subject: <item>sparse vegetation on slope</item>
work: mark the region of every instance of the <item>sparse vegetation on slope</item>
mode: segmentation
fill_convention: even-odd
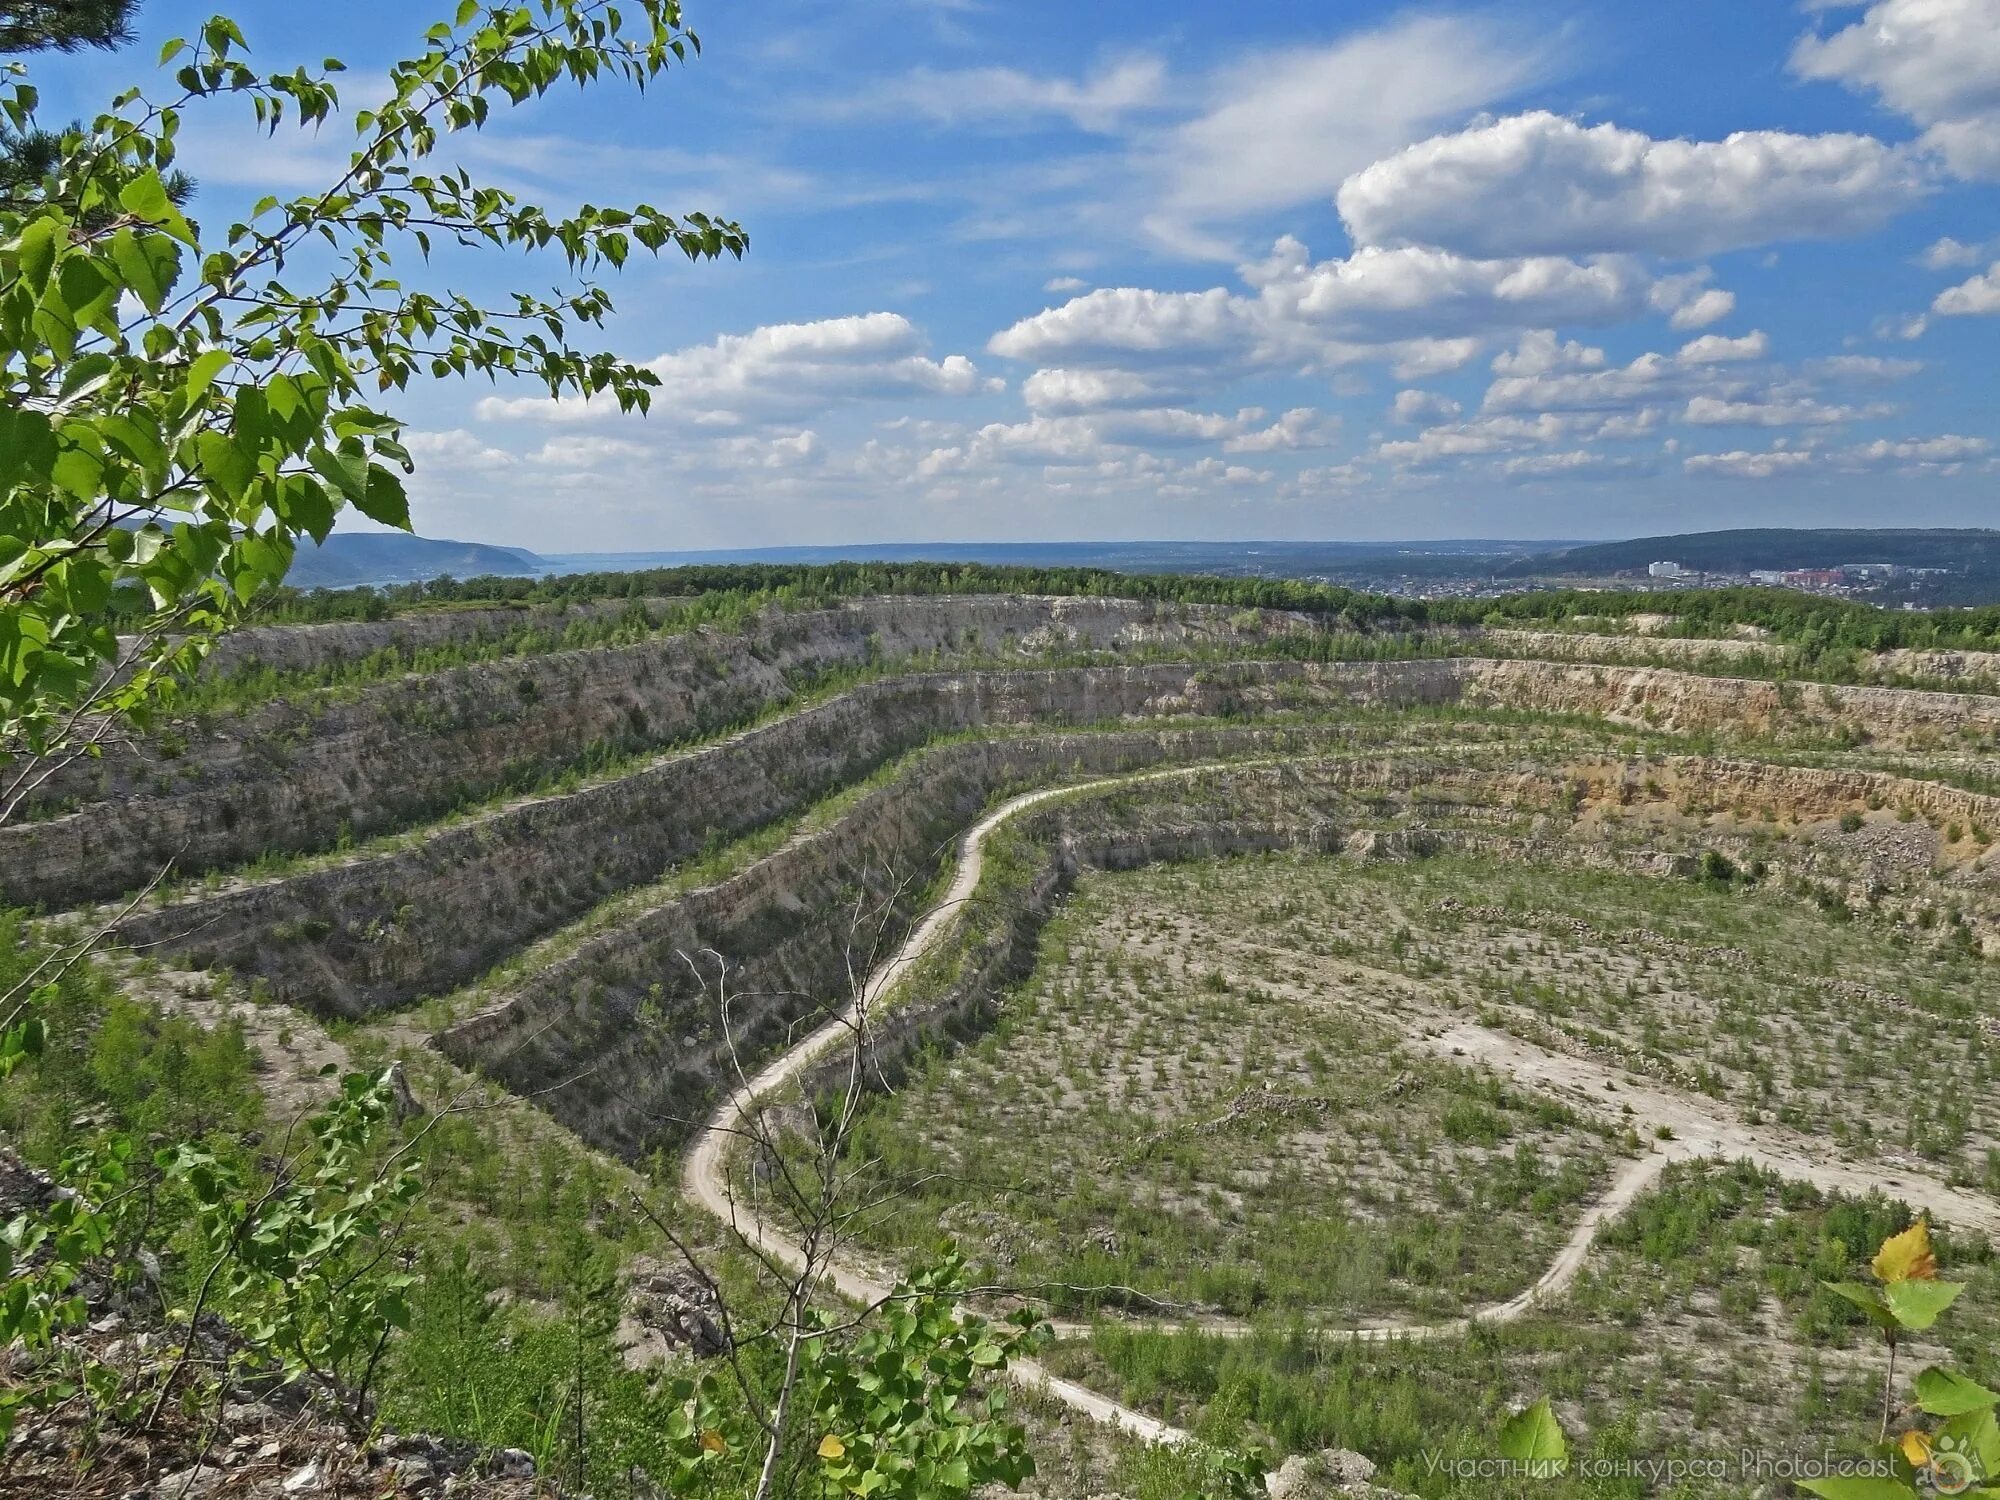
[[[1008,633],[1009,600],[844,605],[884,634],[852,637],[866,681],[808,707],[784,685],[755,732],[604,764],[592,783],[448,818],[417,811],[374,843],[215,873],[126,922],[146,951],[97,984],[117,1069],[135,1079],[189,1076],[186,1052],[296,1109],[325,1096],[321,1063],[401,1073],[420,1112],[424,1194],[406,1217],[409,1316],[371,1381],[389,1421],[530,1452],[546,1475],[612,1492],[630,1470],[676,1474],[678,1412],[707,1400],[725,1448],[701,1482],[747,1494],[749,1436],[728,1426],[784,1384],[768,1342],[741,1355],[749,1393],[667,1384],[630,1367],[651,1345],[628,1314],[662,1283],[663,1224],[719,1269],[718,1290],[748,1322],[803,1310],[672,1193],[675,1147],[739,1068],[776,1056],[846,985],[845,924],[867,908],[877,956],[911,929],[959,830],[1022,789],[1145,775],[1041,804],[996,831],[970,921],[949,929],[869,1037],[866,1058],[896,1087],[854,1116],[842,1193],[875,1205],[840,1240],[887,1276],[954,1234],[991,1290],[981,1304],[1106,1323],[1047,1357],[1147,1419],[1277,1455],[1342,1443],[1372,1453],[1403,1488],[1453,1494],[1422,1455],[1479,1453],[1510,1409],[1546,1392],[1587,1453],[1693,1453],[1754,1404],[1750,1380],[1712,1376],[1718,1330],[1680,1349],[1680,1324],[1756,1306],[1767,1378],[1816,1392],[1787,1433],[1857,1443],[1866,1382],[1846,1379],[1855,1324],[1789,1273],[1928,1204],[1953,1226],[1948,1252],[1978,1266],[1985,1227],[1949,1210],[1990,1201],[1987,1032],[2000,1018],[1981,950],[1993,933],[1994,702],[1975,693],[1745,681],[1621,660],[1589,633],[1562,636],[1568,660],[1513,659],[1520,642],[1413,644],[1092,603],[1034,602],[1035,629]],[[1147,1496],[1232,1492],[1233,1462],[1052,1441],[1034,1439],[1049,1469]],[[487,659],[411,678],[405,697],[466,677],[694,642],[718,663],[812,616],[744,612],[723,629],[625,646]],[[8,1133],[53,1143],[57,1120],[144,1118],[111,1101],[78,1109],[52,1058],[22,1073]],[[381,690],[335,688],[270,787],[317,777],[315,732]],[[1667,1173],[1631,1213],[1595,1228],[1598,1198],[1635,1167]],[[1735,1262],[1669,1249],[1691,1223],[1731,1223]],[[344,986],[380,997],[366,1018],[321,1027],[290,1003],[333,1014]],[[1353,1344],[1339,1330],[1370,1324],[1443,1331],[1419,1342]],[[434,743],[420,716],[383,724],[385,755]],[[567,706],[523,698],[518,722],[559,737]],[[1582,1236],[1582,1277],[1535,1293]],[[734,1179],[746,1205],[771,1193],[754,1159]],[[1460,1327],[1468,1311],[1520,1303],[1489,1331]],[[670,1367],[699,1382],[721,1368],[684,1350]],[[810,1178],[814,1153],[795,1135],[782,1154]],[[1161,1317],[1205,1321],[1209,1334],[1158,1331]]]

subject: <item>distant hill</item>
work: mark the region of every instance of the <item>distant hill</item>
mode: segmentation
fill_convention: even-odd
[[[841,562],[954,563],[1041,568],[1090,567],[1125,573],[1178,573],[1229,576],[1304,578],[1359,572],[1390,573],[1410,571],[1488,572],[1489,565],[1573,545],[1563,540],[1514,541],[1483,539],[1449,539],[1425,541],[1353,542],[1244,541],[984,542],[867,543],[692,551],[547,555],[543,565],[555,573],[621,571],[708,564],[817,564]]]
[[[463,578],[487,575],[534,576],[546,570],[540,556],[524,549],[395,533],[336,533],[317,546],[307,541],[300,546],[286,582],[295,588],[339,588],[429,580],[446,575]]]
[[[1752,569],[1828,568],[1847,563],[1885,562],[1910,567],[1938,567],[1987,576],[2000,571],[2000,529],[1835,528],[1731,530],[1659,536],[1578,546],[1517,561],[1500,570],[1507,576],[1603,576],[1643,569],[1653,561],[1674,561],[1689,569],[1739,574]]]

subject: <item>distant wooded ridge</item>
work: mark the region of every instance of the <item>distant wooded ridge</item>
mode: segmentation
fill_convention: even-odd
[[[1679,534],[1580,545],[1516,560],[1499,570],[1507,577],[1608,575],[1642,569],[1657,561],[1672,561],[1695,571],[1744,574],[1751,570],[1833,568],[1843,564],[1886,563],[1908,568],[1947,568],[1960,573],[2000,573],[2000,529],[1854,528],[1765,528]]]
[[[317,546],[308,540],[300,545],[286,580],[292,588],[341,588],[422,581],[443,576],[468,577],[480,575],[531,576],[547,571],[544,560],[528,550],[478,543],[386,532],[382,533],[336,533]]]
[[[1065,595],[1298,611],[1323,616],[1335,630],[1382,631],[1486,625],[1620,630],[1631,616],[1646,616],[1655,636],[1724,637],[1749,624],[1766,632],[1772,641],[1798,647],[1805,662],[1830,652],[1900,648],[2000,650],[2000,604],[1961,609],[1905,610],[1780,588],[1620,589],[1533,587],[1496,597],[1412,598],[1281,577],[1122,573],[1098,568],[1031,568],[920,562],[763,565],[734,563],[534,578],[498,576],[338,591],[280,590],[261,599],[257,617],[265,623],[381,619],[404,610],[493,606],[527,607],[628,599],[638,611],[665,597],[689,601],[680,608],[720,622],[769,605],[809,608],[872,595],[944,596],[994,594]]]
[[[443,577],[627,574],[691,567],[925,563],[1001,567],[1097,569],[1121,573],[1344,580],[1463,576],[1502,579],[1605,576],[1642,570],[1654,561],[1673,561],[1698,572],[1745,573],[1752,569],[1827,568],[1846,563],[1885,562],[1908,568],[1948,568],[1963,576],[2000,578],[2000,529],[1768,528],[1675,534],[1610,542],[1473,538],[1399,542],[1193,541],[1071,542],[925,542],[543,556],[527,549],[391,533],[336,534],[319,546],[302,546],[287,582],[301,589],[408,583]]]

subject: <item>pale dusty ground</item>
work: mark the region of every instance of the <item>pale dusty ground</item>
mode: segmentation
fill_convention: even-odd
[[[1629,1170],[1616,1189],[1636,1195],[1654,1159],[1712,1153],[1748,1159],[1827,1188],[1859,1193],[1878,1188],[1932,1211],[1942,1220],[1991,1235],[2000,1228],[2000,1205],[1982,1194],[1954,1191],[1935,1175],[1837,1159],[1821,1142],[1771,1123],[1753,1123],[1724,1104],[1655,1083],[1592,1058],[1551,1051],[1440,1006],[1419,987],[1386,974],[1349,970],[1349,994],[1329,996],[1330,1003],[1360,1003],[1395,1020],[1414,1042],[1442,1056],[1481,1062],[1510,1078],[1601,1111],[1617,1096],[1617,1118],[1634,1118],[1671,1132],[1658,1151]],[[721,1107],[687,1163],[683,1181],[690,1197],[738,1225],[769,1254],[802,1265],[804,1252],[735,1199],[723,1156],[727,1141],[756,1101],[790,1083],[805,1066],[847,1037],[856,1018],[850,1015],[830,1024],[764,1070]],[[1053,794],[1044,791],[1017,798],[996,809],[969,832],[945,903],[869,981],[857,1008],[882,1003],[892,983],[945,936],[955,912],[978,884],[984,840],[1000,823]],[[1073,1383],[1056,1382],[1031,1362],[1015,1368],[1013,1378],[1051,1393],[1077,1410],[1152,1441],[1182,1441],[1188,1434]],[[1616,1209],[1617,1199],[1588,1217],[1544,1278],[1543,1295],[1567,1285],[1587,1256],[1595,1228]],[[861,1272],[836,1262],[823,1269],[841,1293],[863,1302],[879,1301],[887,1289]],[[1529,1296],[1474,1315],[1502,1321],[1523,1314],[1536,1300]],[[1381,1329],[1375,1336],[1416,1330]],[[1354,995],[1356,982],[1371,993]]]

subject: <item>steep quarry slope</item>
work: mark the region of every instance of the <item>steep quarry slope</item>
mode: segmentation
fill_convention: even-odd
[[[623,646],[506,658],[380,682],[359,691],[303,693],[266,702],[237,717],[183,723],[62,769],[39,788],[27,821],[0,830],[0,896],[60,908],[138,889],[170,867],[181,879],[279,854],[325,851],[403,829],[561,773],[707,738],[770,711],[828,675],[967,657],[1028,660],[1049,652],[1258,651],[1275,637],[1328,636],[1324,624],[1301,616],[1112,600],[993,598],[860,600],[833,610],[765,614],[740,633],[709,628]],[[1468,660],[1404,663],[1398,676],[1370,679],[1383,701],[1451,701],[1612,716],[1616,721],[1683,730],[1808,724],[1907,744],[1968,733],[1989,739],[1996,724],[1990,701],[1967,693],[1881,693],[1883,689],[1757,687],[1637,665],[1595,668],[1537,660]],[[1514,633],[1503,644],[1510,655],[1598,650],[1597,638]],[[1371,645],[1430,654],[1439,640],[1386,638]],[[1198,683],[1182,693],[1160,688],[1163,699],[1212,697]],[[1298,690],[1310,698],[1323,684],[1301,671]],[[300,629],[373,631],[372,624]],[[280,643],[253,649],[283,657]],[[1119,715],[1153,711],[1114,704]]]
[[[1087,725],[1100,722],[1448,705],[1584,716],[1638,728],[1755,734],[1810,730],[1898,744],[1968,734],[1988,739],[2000,724],[2000,701],[1968,695],[1871,688],[1796,690],[1654,669],[1461,659],[1358,663],[1253,662],[922,674],[876,682],[760,728],[573,793],[531,800],[381,853],[144,910],[123,926],[129,940],[270,981],[280,996],[327,1013],[355,1015],[447,990],[618,892],[648,882],[701,849],[799,809],[940,734],[1005,727]],[[0,844],[0,868],[31,890],[63,889],[66,873],[82,877],[88,866],[50,867],[52,856],[25,840]]]
[[[869,684],[813,708],[581,791],[528,801],[380,854],[149,909],[121,928],[131,941],[187,953],[195,963],[270,978],[284,998],[353,1015],[459,984],[506,953],[620,891],[654,879],[671,864],[825,796],[938,735],[987,728],[1248,713],[1308,705],[1449,700],[1455,691],[1451,672],[1420,663],[1369,666],[1248,663],[1194,673],[1181,666],[926,674]]]
[[[1324,633],[1301,617],[1110,601],[988,597],[868,601],[619,647],[504,660],[256,708],[239,723],[192,729],[169,784],[153,785],[168,741],[159,736],[101,772],[114,800],[0,832],[0,883],[16,898],[61,907],[135,888],[164,860],[221,871],[277,848],[314,849],[373,830],[407,829],[401,837],[279,873],[242,872],[145,904],[122,921],[120,938],[181,968],[221,970],[326,1017],[364,1017],[463,989],[544,938],[559,945],[518,975],[451,1004],[445,1050],[540,1101],[594,1141],[633,1155],[676,1140],[707,1103],[726,1054],[709,972],[686,961],[708,949],[726,962],[741,1050],[765,1053],[844,981],[854,911],[873,911],[873,939],[891,943],[908,927],[956,837],[992,801],[1022,787],[1215,759],[1299,763],[1275,800],[1255,803],[1247,780],[1100,839],[1050,833],[1071,862],[1245,847],[1481,836],[1528,808],[1570,858],[1694,860],[1697,835],[1666,820],[1641,838],[1606,831],[1592,809],[1661,800],[1649,786],[1668,784],[1674,808],[1762,809],[1797,823],[1892,806],[1928,828],[2000,829],[2000,806],[1968,790],[1861,770],[1818,770],[1741,758],[1631,759],[1651,735],[1694,735],[1756,749],[1771,742],[1923,752],[1938,745],[1990,767],[2000,700],[1975,694],[1777,683],[1650,666],[1533,659],[1515,638],[1505,654],[1356,661],[1253,659],[1276,636]],[[754,830],[769,830],[878,772],[887,777],[831,821],[715,885],[645,897],[591,927],[591,915]],[[572,790],[527,797],[433,827],[422,821],[537,766],[703,738]],[[794,696],[802,682],[864,666],[881,675],[754,728],[713,736]],[[1943,862],[1978,924],[1993,876],[1985,845],[1964,839]],[[1142,650],[1203,652],[1204,659],[1009,669],[987,661]],[[1812,868],[1842,894],[1876,877]]]
[[[1799,673],[1808,663],[1797,647],[1758,638],[1671,637],[1645,633],[1613,634],[1503,628],[1478,630],[1476,639],[1500,652],[1556,660],[1677,666],[1686,665],[1740,669],[1747,674]],[[1865,680],[1889,684],[1919,686],[1942,684],[2000,693],[2000,652],[1898,649],[1875,652],[1857,651],[1839,658]]]
[[[877,1029],[884,1068],[921,1040],[978,1026],[1004,979],[1018,971],[1050,906],[1081,867],[1112,868],[1265,849],[1298,848],[1379,860],[1457,848],[1564,866],[1599,865],[1676,878],[1698,875],[1705,848],[1742,849],[1764,814],[1810,820],[1905,795],[1928,816],[2000,821],[2000,800],[1892,778],[1686,757],[1592,762],[1582,742],[1552,762],[1503,741],[1456,751],[1429,746],[1401,755],[1329,756],[1304,735],[1276,748],[1247,730],[1183,735],[1172,748],[1198,761],[1214,750],[1279,758],[1185,780],[1163,779],[1022,815],[1010,834],[1026,851],[1013,883],[987,894],[970,951],[953,979]],[[886,874],[910,848],[905,791],[885,788],[831,829],[721,884],[672,903],[525,981],[504,1004],[446,1029],[437,1040],[452,1057],[528,1094],[595,1145],[631,1155],[680,1142],[732,1073],[732,1056],[759,1060],[846,996],[857,889],[876,897],[862,946],[885,952],[911,927],[919,903],[891,889]],[[1889,887],[1865,860],[1846,863],[1804,844],[1770,858],[1780,874],[1814,874],[1842,898],[1881,900],[1890,890],[1934,880],[1928,867]],[[932,825],[967,822],[980,801],[974,763],[941,755],[911,789],[959,788]],[[1989,926],[2000,870],[1974,861],[1948,887]],[[1145,749],[1146,757],[1104,755],[1072,764],[1092,772],[1159,763],[1166,747],[1127,735],[1107,737],[1103,749]],[[727,986],[675,960],[706,949],[730,956]],[[1712,798],[1721,815],[1685,826],[1696,797]],[[1680,826],[1647,828],[1642,815],[1655,809]],[[722,987],[728,989],[731,1033],[721,1033]],[[1619,829],[1607,827],[1604,810],[1617,809]]]
[[[995,598],[870,600],[802,614],[769,611],[741,633],[705,629],[632,645],[489,662],[384,682],[357,694],[315,694],[270,702],[226,722],[180,724],[64,768],[40,787],[30,808],[52,815],[0,830],[0,893],[10,900],[60,907],[136,889],[169,865],[183,875],[240,864],[274,853],[318,850],[406,826],[570,767],[707,737],[753,718],[826,674],[941,654],[1032,656],[1045,651],[1221,641],[1316,628],[1302,618],[1116,600]]]
[[[481,648],[514,646],[528,636],[554,638],[573,625],[598,623],[638,615],[658,622],[685,598],[647,596],[568,603],[408,611],[377,620],[288,625],[250,625],[234,630],[215,643],[201,666],[206,676],[227,678],[253,672],[308,674],[344,666],[384,652],[407,656],[443,648]]]
[[[1469,705],[1600,716],[1615,723],[1691,732],[1723,731],[1762,736],[1807,728],[1868,743],[1923,747],[1957,741],[1991,743],[2000,732],[2000,698],[1975,694],[1867,686],[1806,685],[1755,679],[1696,675],[1665,668],[1570,664],[1518,659],[1461,665],[1462,701]]]
[[[1340,741],[1339,731],[1257,729],[1244,727],[1002,739],[944,746],[923,756],[893,783],[866,796],[831,828],[792,844],[728,881],[673,900],[524,979],[506,1001],[449,1028],[439,1040],[447,1052],[524,1091],[568,1060],[590,1058],[588,1075],[549,1106],[574,1127],[633,1151],[676,1137],[690,1101],[707,1101],[713,1080],[725,1074],[730,1043],[747,1055],[763,1055],[819,1001],[842,993],[852,967],[867,968],[867,952],[899,939],[924,906],[930,881],[948,865],[955,837],[1000,792],[1062,776],[1099,775],[1234,756],[1294,756]],[[689,965],[681,955],[726,955],[733,1032],[722,1036],[715,963]]]
[[[1064,765],[1081,775],[1128,771],[1177,758],[1199,762],[1223,754],[1301,754],[1309,745],[1248,729],[1173,734],[1131,734],[957,747],[935,754],[905,782],[875,793],[824,834],[791,847],[724,884],[693,893],[527,980],[506,1003],[446,1029],[438,1042],[449,1055],[527,1093],[538,1079],[577,1078],[542,1098],[543,1105],[589,1140],[630,1155],[680,1141],[705,1113],[730,1070],[730,1045],[745,1059],[766,1056],[790,1031],[844,998],[854,953],[889,951],[924,908],[923,891],[950,855],[950,835],[966,826],[1002,784],[1019,784],[1018,772]],[[1277,847],[1334,837],[1322,805],[1253,795],[1271,786],[1265,777],[1210,783],[1206,814],[1174,819],[1167,837],[1210,853]],[[1321,768],[1328,788],[1428,780],[1428,771],[1371,762],[1359,767]],[[696,970],[676,960],[706,951],[729,956],[730,1035],[721,1030],[722,999],[712,965]]]

